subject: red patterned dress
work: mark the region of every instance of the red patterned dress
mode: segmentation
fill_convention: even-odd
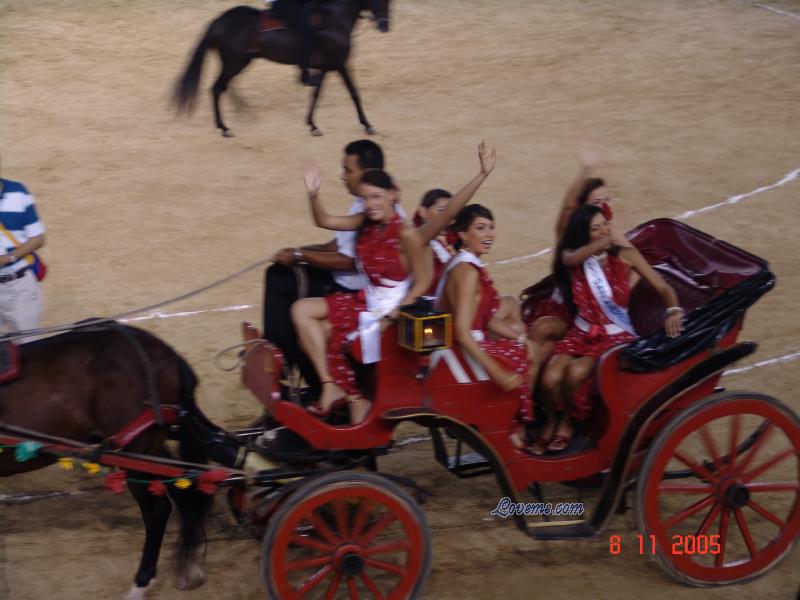
[[[610,334],[606,332],[606,327],[615,325],[607,316],[593,294],[581,265],[572,269],[572,295],[578,310],[575,323],[563,339],[555,343],[553,355],[565,354],[580,357],[587,356],[597,359],[607,350],[617,345],[632,341],[637,337],[625,331]],[[623,308],[628,309],[630,295],[629,278],[630,266],[617,256],[608,255],[602,267],[612,292],[613,301]],[[590,377],[575,393],[573,400],[573,417],[578,420],[584,420],[591,413],[590,394],[594,378]],[[578,327],[582,319],[585,328]]]
[[[404,221],[396,214],[388,224],[366,222],[359,234],[356,245],[356,253],[362,272],[369,278],[371,285],[380,287],[383,279],[397,282],[405,280],[408,274],[401,259],[402,253],[399,234]],[[349,393],[354,395],[359,393],[353,371],[345,354],[348,335],[359,327],[359,313],[367,310],[365,293],[363,289],[356,293],[335,293],[325,297],[328,309],[328,319],[332,328],[327,350],[328,369],[334,381]]]
[[[485,353],[494,358],[501,358],[512,366],[513,370],[522,376],[522,383],[517,389],[520,401],[519,422],[527,422],[533,420],[534,413],[528,378],[528,372],[527,347],[513,340],[507,339],[488,339],[488,325],[490,320],[499,307],[499,296],[486,270],[471,262],[472,266],[478,270],[480,285],[480,299],[472,326],[473,334],[480,333],[475,339]]]

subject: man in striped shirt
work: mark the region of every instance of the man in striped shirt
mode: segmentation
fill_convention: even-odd
[[[38,328],[43,304],[42,292],[38,281],[26,258],[30,254],[43,246],[45,229],[38,217],[33,197],[21,183],[14,181],[0,178],[0,260],[0,331],[17,331]]]

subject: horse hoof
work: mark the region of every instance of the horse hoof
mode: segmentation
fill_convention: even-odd
[[[365,126],[364,128],[366,133],[369,135],[373,135],[377,134],[377,132],[374,127],[370,126]]]
[[[175,584],[175,587],[180,590],[186,591],[198,588],[198,587],[202,586],[205,581],[205,574],[201,571],[197,572],[194,572],[190,574],[186,574],[178,578]]]
[[[147,590],[151,589],[155,583],[155,578],[152,578],[146,587],[139,587],[134,583],[128,591],[123,597],[123,600],[145,600]]]
[[[319,129],[315,127],[311,129],[311,135],[317,137],[319,137],[323,135],[323,132]]]
[[[235,137],[233,132],[232,131],[228,129],[224,129],[223,131],[222,129],[222,136],[226,138],[230,138]]]

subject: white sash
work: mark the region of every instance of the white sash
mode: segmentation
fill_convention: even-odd
[[[382,318],[388,314],[398,306],[410,288],[411,282],[410,276],[403,280],[399,281],[382,278],[378,286],[373,285],[364,270],[359,260],[357,262],[358,269],[365,282],[364,288],[367,310],[359,313],[359,328],[347,336],[351,342],[358,335],[361,341],[363,364],[369,364],[379,361],[381,356],[380,347],[380,327]]]
[[[460,263],[465,262],[475,265],[480,268],[484,266],[478,257],[466,250],[462,249],[453,257],[450,260],[441,276],[437,286],[435,294],[436,302],[438,304],[443,294],[447,279],[451,270]]]
[[[446,264],[449,262],[452,257],[450,253],[447,249],[442,243],[435,239],[429,242],[429,244],[432,249],[434,254],[441,264]]]
[[[606,317],[615,325],[621,329],[633,335],[636,335],[627,310],[616,303],[613,298],[612,291],[602,267],[596,257],[592,256],[583,262],[583,269],[590,289]]]

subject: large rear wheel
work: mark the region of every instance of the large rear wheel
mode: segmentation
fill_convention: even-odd
[[[708,397],[676,415],[654,440],[643,463],[636,489],[636,517],[643,539],[643,547],[654,552],[656,559],[669,574],[684,583],[706,586],[745,582],[760,576],[787,555],[800,536],[800,418],[786,406],[769,396],[746,392],[726,392]],[[678,469],[689,469],[694,477],[678,481],[664,476]],[[748,432],[760,433],[743,452],[739,451]]]
[[[415,598],[422,588],[430,568],[430,533],[425,517],[416,503],[396,485],[377,475],[368,473],[338,472],[314,479],[294,492],[271,518],[264,537],[262,555],[262,573],[269,598],[283,600],[346,599],[368,598],[400,600]]]

